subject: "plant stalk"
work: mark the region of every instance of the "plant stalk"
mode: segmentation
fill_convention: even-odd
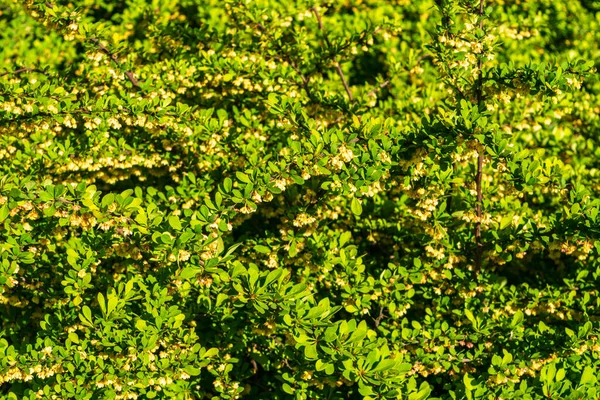
[[[482,209],[483,198],[482,187],[482,180],[484,159],[483,142],[478,150],[477,161],[477,170],[475,180],[477,196],[476,209],[475,238],[475,242],[476,246],[474,264],[475,262],[475,271],[478,272],[481,270],[483,248],[481,231]],[[482,59],[480,55],[478,59],[478,80],[476,90],[478,109],[481,110],[483,103],[483,82]],[[479,9],[479,28],[483,30],[483,19],[485,0],[480,0]]]

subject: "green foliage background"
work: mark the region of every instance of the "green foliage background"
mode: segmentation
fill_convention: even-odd
[[[324,3],[308,0],[0,1],[0,394],[7,399],[247,398],[252,399],[476,399],[599,398],[599,319],[599,84],[593,67],[600,56],[600,15],[595,1],[581,1],[347,0]]]

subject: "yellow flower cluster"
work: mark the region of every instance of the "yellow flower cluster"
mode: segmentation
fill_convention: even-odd
[[[16,380],[21,381],[28,381],[36,377],[40,379],[45,379],[64,372],[64,370],[61,364],[55,364],[48,366],[44,366],[40,364],[37,364],[26,371],[17,367],[10,367],[4,374],[0,375],[0,384],[2,384]],[[44,357],[51,353],[51,348],[46,348],[42,350]]]

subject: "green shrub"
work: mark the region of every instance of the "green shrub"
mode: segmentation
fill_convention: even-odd
[[[0,1],[0,340],[0,393],[7,399],[247,398],[252,399],[469,399],[599,398],[600,260],[599,88],[593,67],[600,54],[600,21],[594,1],[445,0],[427,1],[348,0],[331,2],[259,0]]]

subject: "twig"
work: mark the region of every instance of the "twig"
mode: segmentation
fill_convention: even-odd
[[[384,317],[384,312],[383,314],[384,308],[384,306],[381,306],[380,308],[378,317],[373,319],[376,328],[377,327],[379,326],[381,322]]]
[[[450,194],[447,199],[446,204],[446,209],[449,214],[453,214],[452,213],[453,195],[455,191],[455,187],[456,185],[452,180],[450,183]],[[453,176],[456,170],[456,162],[453,162],[451,167],[452,169]]]
[[[332,126],[335,125],[343,119],[343,115],[339,115],[341,116],[338,116],[334,122],[330,125],[328,126]]]
[[[90,38],[89,40],[98,46],[104,53],[108,55],[115,64],[116,64],[120,69],[121,65],[117,58],[115,54],[113,53],[107,48],[96,38]],[[132,72],[125,70],[125,74],[134,87],[140,88],[139,84],[137,80],[134,76]]]
[[[482,252],[483,250],[481,238],[482,203],[483,202],[482,183],[484,152],[481,147],[485,145],[482,142],[478,152],[477,161],[477,170],[475,179],[477,196],[476,211],[477,218],[475,224],[475,240],[476,244],[475,255],[475,271],[480,272],[482,261]],[[479,110],[483,104],[483,83],[482,58],[479,56],[478,63],[478,80],[476,88],[476,93],[478,106]],[[484,6],[485,0],[480,0],[479,9],[479,29],[483,29],[483,22]]]
[[[416,63],[420,63],[422,61],[429,58],[433,59],[433,55],[431,54],[425,54],[421,56],[416,60]]]
[[[313,98],[312,92],[310,91],[309,84],[309,77],[308,77],[302,73],[297,65],[293,60],[284,50],[274,38],[269,34],[267,30],[262,24],[258,23],[257,26],[262,32],[268,36],[270,40],[277,48],[280,54],[280,57],[287,61],[294,70],[302,80],[302,85],[309,98]]]
[[[30,72],[34,70],[27,67],[23,67],[23,68],[18,69],[14,71],[13,70],[13,74],[19,74],[25,72]],[[4,73],[6,74],[9,72]]]
[[[378,91],[387,86],[390,82],[389,80],[386,80],[377,87],[367,94],[367,97],[370,97],[375,95]]]
[[[354,102],[353,98],[352,93],[347,83],[339,62],[337,60],[335,54],[331,53],[331,58],[334,62],[337,72],[341,79],[342,83],[349,98],[350,102]],[[318,12],[317,8],[313,5],[312,10],[316,17],[320,29],[323,35],[326,44],[329,49],[333,48],[332,47],[327,34],[324,28],[322,20],[320,15]]]
[[[22,114],[14,118],[5,120],[2,122],[8,124],[13,123],[32,120],[39,117],[52,117],[56,115],[77,115],[81,114],[88,115],[92,115],[106,113],[112,113],[124,111],[132,115],[132,110],[128,108],[123,108],[119,110],[111,109],[92,110],[88,110],[84,108],[78,108],[72,110],[62,111],[55,113],[43,112],[39,112],[35,114],[27,115],[29,114]],[[149,111],[138,111],[147,116],[156,117],[154,113]],[[180,117],[180,116],[173,113],[165,113],[161,115],[164,115],[175,118]],[[188,118],[193,118],[193,115],[189,115]]]
[[[11,74],[16,75],[18,75],[25,72],[37,72],[42,74],[47,75],[47,73],[39,69],[32,68],[26,67],[22,67],[22,68],[12,71],[7,71],[1,74],[0,73],[0,77]]]

